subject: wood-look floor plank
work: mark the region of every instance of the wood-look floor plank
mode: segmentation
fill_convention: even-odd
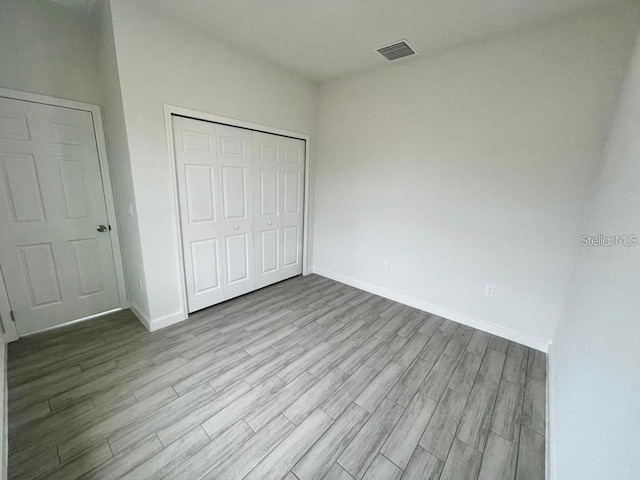
[[[393,358],[395,362],[407,368],[411,365],[431,338],[420,333],[416,333],[412,336],[403,338],[409,338],[409,340]]]
[[[105,440],[86,450],[80,454],[63,463],[55,469],[37,478],[51,480],[73,480],[78,478],[112,458],[112,454],[107,441]]]
[[[441,475],[440,480],[476,480],[481,465],[482,455],[478,452],[461,441],[456,439],[447,458]]]
[[[402,375],[399,380],[389,394],[388,398],[406,408],[409,404],[429,373],[431,368],[429,363],[421,359],[417,359]]]
[[[334,368],[348,355],[360,346],[355,342],[347,338],[345,341],[340,344],[308,369],[309,373],[319,378],[323,377],[327,373]]]
[[[128,449],[117,454],[82,476],[82,480],[119,480],[127,473],[139,465],[145,462],[163,449],[163,445],[155,434],[151,433],[139,441],[134,444]]]
[[[521,431],[520,435],[516,473],[516,480],[544,480],[545,476],[545,438],[541,435],[528,428],[523,427]]]
[[[244,418],[245,422],[255,431],[259,431],[263,427],[306,392],[312,386],[319,380],[308,372],[303,372],[301,375],[285,386],[257,408],[253,408]]]
[[[439,330],[443,323],[444,319],[438,316],[434,315],[429,315],[425,320],[422,326],[419,328],[418,332],[430,338]]]
[[[418,356],[426,362],[432,367],[437,361],[451,339],[452,335],[443,330],[438,329],[433,335]]]
[[[151,334],[127,311],[27,338],[9,345],[9,457],[9,478],[124,478],[128,480],[152,478],[248,478],[296,480],[453,479],[538,480],[544,477],[544,460],[546,355],[509,341],[313,274],[285,281],[201,311],[183,322]]]
[[[240,420],[212,441],[204,446],[194,454],[186,459],[162,478],[179,480],[186,479],[194,480],[206,477],[226,458],[245,444],[254,434],[250,427]],[[171,446],[178,444],[177,442]]]
[[[405,470],[402,479],[405,480],[439,480],[444,464],[444,462],[439,459],[422,448],[423,447],[418,446],[413,453]]]
[[[339,417],[346,409],[369,384],[377,375],[378,371],[364,364],[359,370],[354,373],[351,377],[328,398],[321,404],[320,408],[334,419]]]
[[[545,384],[542,382],[531,377],[527,377],[526,382],[523,404],[522,421],[522,425],[531,429],[544,436],[546,433],[546,405]]]
[[[494,433],[490,433],[486,445],[484,452],[481,468],[479,473],[478,480],[514,480],[515,476],[517,455],[518,448],[517,445]]]
[[[333,419],[318,409],[310,415],[298,426],[280,443],[244,478],[247,480],[280,480],[296,463],[315,442],[329,427],[332,423]]]
[[[460,359],[443,354],[439,359],[424,381],[420,389],[421,393],[437,401],[440,399],[446,388],[458,364],[459,360]]]
[[[448,387],[461,393],[467,395],[471,392],[479,369],[482,361],[482,357],[468,351],[464,353],[462,358],[449,382]]]
[[[39,477],[46,472],[53,471],[54,468],[59,467],[60,464],[56,445],[52,444],[47,448],[40,448],[35,451],[23,450],[24,455],[9,456],[8,474],[8,478],[19,480],[28,480]]]
[[[363,480],[399,480],[403,474],[402,470],[387,459],[382,455],[377,455],[369,468],[364,475]]]
[[[499,337],[495,335],[492,335],[488,348],[506,354],[508,349],[509,344],[509,340]]]
[[[506,354],[495,350],[488,349],[482,361],[476,380],[476,382],[485,386],[486,387],[496,391],[498,390],[504,364],[506,358]]]
[[[340,456],[338,460],[339,464],[356,479],[361,479],[382,446],[400,418],[404,409],[389,400],[385,400],[376,411],[368,420],[350,444]]]
[[[243,444],[207,475],[202,478],[233,480],[238,480],[243,478],[271,452],[290,432],[296,427],[283,416],[278,416],[277,418]]]
[[[479,384],[476,384],[467,400],[467,404],[461,418],[457,434],[458,438],[479,452],[483,452],[490,426],[495,402],[496,392],[485,387]]]
[[[352,374],[360,368],[368,359],[372,355],[379,349],[380,349],[384,342],[376,337],[371,337],[366,340],[354,351],[347,356],[338,366],[339,368],[347,373]]]
[[[527,371],[527,375],[536,379],[542,382],[546,382],[546,357],[545,353],[535,350],[529,348],[528,364]]]
[[[115,455],[126,449],[147,435],[172,424],[187,414],[198,406],[216,397],[216,393],[206,384],[195,389],[165,405],[143,419],[132,424],[117,431],[109,437],[109,443]]]
[[[286,384],[281,380],[274,376],[250,391],[221,410],[202,424],[203,429],[213,439],[239,420],[250,413],[275,394],[284,388]]]
[[[491,335],[485,332],[479,331],[481,330],[476,330],[473,334],[469,343],[466,350],[483,358],[491,338]]]
[[[289,407],[284,410],[283,414],[296,425],[300,424],[312,411],[319,407],[321,403],[341,386],[342,386],[350,376],[339,369],[335,369],[330,372],[317,383],[310,388],[293,403]]]
[[[507,353],[503,374],[503,378],[508,381],[520,385],[524,385],[525,383],[528,357],[528,348],[510,341]]]
[[[523,387],[510,382],[503,380],[500,385],[496,399],[491,428],[492,431],[513,442],[517,442],[519,437],[524,393]]]
[[[331,468],[323,478],[323,480],[353,480],[355,479],[338,464],[336,462]]]
[[[465,396],[451,389],[447,389],[436,409],[420,440],[419,445],[443,461],[446,460],[451,445],[454,439],[460,419],[462,415],[467,399]]]
[[[201,427],[197,427],[179,439],[168,447],[131,470],[125,475],[121,477],[121,480],[135,480],[153,478],[162,478],[188,459],[192,457],[206,445],[210,443],[210,439]],[[211,452],[207,452],[206,456],[209,466],[212,462],[212,456]]]
[[[335,422],[310,450],[301,458],[293,468],[293,472],[301,480],[318,480],[322,479],[350,443],[369,417],[368,412],[353,403]]]
[[[406,368],[394,362],[389,362],[385,368],[378,374],[360,394],[354,402],[372,414],[397,382]]]
[[[378,370],[382,370],[401,349],[407,342],[406,338],[394,335],[368,358],[366,364]]]
[[[413,453],[437,405],[435,401],[417,393],[412,401],[409,405],[382,447],[380,451],[402,469],[406,468]]]
[[[215,415],[221,410],[225,408],[249,392],[252,388],[245,382],[241,380],[226,389],[218,396],[208,402],[203,403],[180,419],[175,421],[167,426],[161,427],[157,430],[157,434],[165,447],[169,445],[194,428]]]
[[[87,429],[83,430],[63,443],[58,444],[59,456],[63,462],[78,453],[93,445],[99,441],[107,438],[114,432],[135,422],[146,415],[153,413],[155,410],[173,401],[177,396],[172,389],[167,389],[125,409],[95,425]]]

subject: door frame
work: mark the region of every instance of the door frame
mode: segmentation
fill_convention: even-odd
[[[309,229],[309,205],[310,161],[310,135],[217,115],[164,103],[165,128],[172,185],[173,202],[176,210],[176,229],[177,235],[175,239],[179,248],[180,253],[178,261],[180,283],[182,287],[181,292],[181,312],[183,320],[188,317],[188,308],[185,276],[184,257],[177,177],[172,115],[177,115],[203,121],[210,122],[262,132],[298,139],[305,141],[303,213],[302,270],[304,276],[311,273],[308,255]]]
[[[101,107],[97,105],[45,95],[4,88],[0,86],[0,97],[65,108],[89,112],[92,118],[104,194],[108,221],[111,228],[109,233],[113,252],[115,272],[120,308],[129,308],[129,302],[127,294],[122,255],[114,198],[108,159]],[[16,327],[10,316],[10,305],[3,277],[0,277],[0,316],[2,320],[2,326],[6,335],[5,341],[9,342],[20,338]],[[70,322],[79,321],[75,319]]]

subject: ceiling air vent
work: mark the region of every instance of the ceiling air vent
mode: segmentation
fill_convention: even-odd
[[[406,40],[402,40],[391,44],[377,49],[377,52],[383,56],[389,61],[391,61],[410,56],[415,55],[416,51],[412,48]]]

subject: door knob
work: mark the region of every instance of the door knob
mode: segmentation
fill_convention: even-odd
[[[233,227],[235,228],[233,229],[238,230],[239,228],[239,226],[237,225]]]
[[[104,225],[98,225],[96,229],[99,232],[105,232],[107,231],[107,227]]]
[[[269,221],[268,224],[268,225],[272,226],[270,225],[273,225],[273,222],[271,221]]]

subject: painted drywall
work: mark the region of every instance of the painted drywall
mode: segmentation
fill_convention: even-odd
[[[141,242],[144,270],[143,284],[149,305],[149,323],[165,324],[186,316],[179,274],[181,253],[178,238],[178,221],[166,139],[163,105],[168,104],[315,136],[317,113],[317,86],[285,70],[220,43],[208,33],[135,2],[111,0],[111,9],[114,34]]]
[[[636,480],[640,473],[640,351],[640,323],[638,317],[640,310],[640,246],[580,246],[568,299],[553,342],[550,358],[550,395],[551,471],[553,480]],[[604,161],[588,216],[580,233],[593,236],[626,235],[640,235],[640,37],[624,84],[605,151]]]
[[[4,332],[0,334],[0,436],[0,479],[5,480],[8,474],[8,400],[7,365],[7,351],[5,335]]]
[[[139,287],[138,278],[144,278],[141,244],[137,219],[129,153],[116,52],[109,4],[107,0],[98,3],[93,13],[92,20],[97,41],[97,56],[102,99],[103,117],[116,210],[129,302],[132,309],[141,317],[147,318],[149,314],[147,298]]]
[[[580,221],[583,217],[615,101],[631,53],[638,17],[635,5],[627,4],[504,36],[426,58],[419,58],[387,68],[320,85],[317,158],[314,270],[506,336],[538,348],[550,342],[562,308],[575,253]],[[495,297],[483,296],[487,284],[496,285]],[[380,259],[389,261],[389,271],[378,268]]]
[[[101,96],[96,57],[96,43],[88,17],[80,12],[44,0],[1,0],[0,5],[0,86],[13,89],[97,104],[101,104]]]

